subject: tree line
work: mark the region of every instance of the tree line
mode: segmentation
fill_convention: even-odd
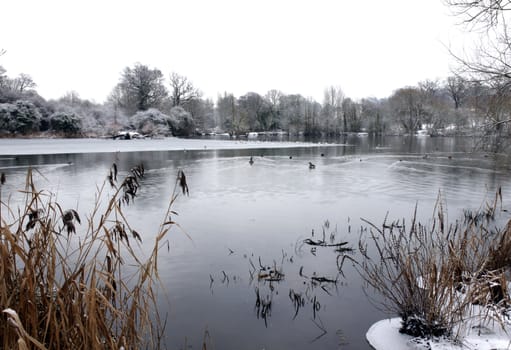
[[[297,94],[286,94],[278,90],[271,90],[262,95],[252,91],[238,97],[228,92],[218,95],[215,101],[203,97],[201,91],[186,77],[174,72],[167,77],[158,69],[139,63],[124,69],[106,101],[100,104],[82,99],[74,90],[55,100],[46,100],[37,93],[37,85],[27,73],[11,78],[0,65],[0,133],[5,136],[50,133],[72,136],[105,136],[123,129],[134,130],[146,135],[164,135],[191,136],[199,133],[224,132],[237,136],[252,132],[283,131],[291,135],[318,136],[334,136],[355,132],[386,134],[412,134],[420,130],[427,130],[431,135],[454,134],[479,134],[486,144],[498,150],[503,139],[510,135],[511,93],[510,45],[505,18],[511,7],[507,2],[495,0],[463,1],[444,0],[449,7],[468,24],[472,25],[471,30],[477,25],[486,31],[486,37],[491,30],[493,41],[480,48],[475,58],[454,56],[460,65],[446,80],[424,80],[415,85],[396,89],[389,97],[377,99],[371,97],[355,100],[346,95],[338,85],[325,88],[323,101],[319,101]]]

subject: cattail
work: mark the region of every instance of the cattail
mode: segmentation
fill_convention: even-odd
[[[186,177],[183,171],[181,169],[179,172],[179,186],[181,187],[183,194],[185,194],[189,195],[189,191],[186,179]]]
[[[72,233],[76,233],[76,229],[74,224],[74,220],[76,220],[80,225],[81,223],[80,218],[78,214],[75,210],[71,209],[63,213],[62,219],[63,223],[67,230],[68,234],[68,235]]]

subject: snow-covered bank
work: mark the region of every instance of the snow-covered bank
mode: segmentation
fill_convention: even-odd
[[[144,151],[188,150],[203,150],[240,149],[273,148],[312,147],[334,145],[332,144],[317,144],[301,142],[267,142],[252,140],[241,141],[202,139],[186,139],[171,137],[170,138],[156,139],[121,140],[105,139],[0,139],[0,155],[7,155],[51,154],[77,153],[125,152]]]
[[[507,326],[505,330],[502,329],[497,321],[493,322],[489,322],[484,326],[472,322],[472,326],[468,329],[465,337],[463,337],[462,344],[454,344],[447,340],[423,340],[399,333],[401,322],[401,318],[391,318],[393,319],[382,320],[377,322],[371,326],[366,335],[367,340],[372,347],[377,350],[409,350],[413,349],[422,350],[428,349],[435,350],[496,350],[511,349],[511,327]]]

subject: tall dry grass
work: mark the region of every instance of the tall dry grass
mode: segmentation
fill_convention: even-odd
[[[490,318],[503,324],[505,313],[510,301],[507,289],[507,275],[511,266],[511,220],[504,229],[496,229],[493,220],[497,211],[497,203],[502,200],[499,190],[494,201],[487,204],[475,213],[465,213],[465,217],[451,224],[447,222],[444,207],[439,197],[433,218],[427,226],[417,221],[417,207],[408,225],[405,220],[389,223],[385,222],[379,227],[370,223],[369,237],[361,237],[359,247],[363,258],[356,266],[364,281],[376,291],[382,298],[377,304],[385,310],[402,318],[401,332],[418,337],[450,336],[456,339],[460,337],[460,326],[469,319],[478,318],[484,320]]]
[[[4,349],[121,349],[161,348],[164,319],[157,309],[158,289],[161,285],[158,274],[158,252],[167,244],[166,235],[174,224],[169,218],[172,206],[178,195],[176,188],[180,179],[179,175],[166,212],[149,254],[141,259],[141,235],[133,229],[123,211],[123,207],[133,202],[143,181],[144,171],[142,166],[134,167],[121,181],[117,181],[117,168],[114,164],[106,181],[97,190],[96,199],[92,210],[85,218],[75,211],[62,208],[55,200],[55,195],[35,188],[33,171],[28,171],[24,191],[25,201],[21,208],[4,207],[2,222],[0,242],[0,306],[6,316],[0,319],[0,346]]]

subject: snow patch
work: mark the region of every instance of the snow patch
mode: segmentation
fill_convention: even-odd
[[[447,339],[431,339],[429,340],[416,338],[400,333],[401,321],[400,317],[391,319],[381,320],[372,325],[366,334],[366,337],[370,345],[377,350],[423,350],[427,349],[436,350],[497,350],[511,349],[511,328],[508,324],[503,330],[497,322],[487,322],[486,325],[475,325],[470,326],[461,344],[457,344]]]

